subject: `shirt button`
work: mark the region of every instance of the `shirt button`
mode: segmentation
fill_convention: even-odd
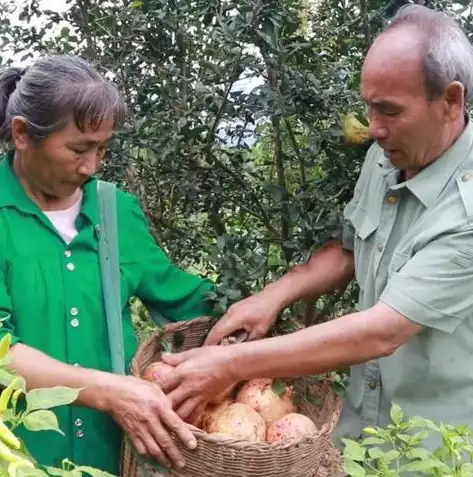
[[[72,253],[71,255],[71,251],[67,250],[66,250],[64,254],[66,258],[67,256],[67,258],[71,257]]]
[[[467,182],[468,181],[472,178],[472,174],[470,173],[465,173],[464,175],[463,173],[462,180],[463,182]]]
[[[387,199],[388,203],[392,205],[395,203],[396,203],[397,199],[396,196],[392,195],[390,195]]]
[[[82,426],[83,422],[82,420],[78,418],[78,419],[75,420],[75,426],[79,427]]]
[[[78,363],[74,363],[73,366],[76,367],[80,367],[80,364]]]
[[[372,381],[368,383],[368,387],[373,390],[377,388],[377,383],[374,381]]]
[[[73,263],[69,263],[65,266],[69,269],[68,270],[72,271],[76,268],[75,267]]]
[[[78,438],[82,438],[84,436],[84,432],[82,430],[78,430],[76,434],[76,435]]]
[[[78,308],[74,307],[73,306],[70,310],[70,314],[73,316],[77,316],[79,312]]]
[[[72,320],[71,321],[71,326],[74,327],[78,327],[79,325],[79,320],[75,318]]]
[[[384,247],[383,246],[382,244],[377,244],[376,249],[377,247],[378,252],[382,252]]]

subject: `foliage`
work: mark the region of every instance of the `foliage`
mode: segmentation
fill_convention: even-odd
[[[94,477],[113,477],[104,471],[86,466],[77,466],[67,459],[63,461],[62,468],[43,466],[35,460],[26,447],[23,441],[15,435],[15,430],[21,426],[32,432],[53,431],[63,434],[59,427],[57,418],[52,409],[59,406],[68,405],[76,400],[80,390],[59,386],[47,388],[37,388],[27,392],[24,378],[8,369],[11,359],[9,353],[11,341],[11,334],[6,334],[0,341],[0,384],[3,388],[0,397],[0,477],[46,477],[50,476],[69,477],[80,477],[84,474]]]
[[[132,1],[68,0],[64,13],[41,8],[38,0],[26,0],[21,6],[0,0],[0,37],[4,51],[15,55],[15,61],[24,64],[45,53],[73,53],[86,57],[117,84],[125,97],[129,112],[127,123],[112,141],[101,174],[139,196],[157,242],[177,265],[211,279],[219,286],[213,298],[222,314],[233,302],[257,292],[295,265],[305,262],[316,247],[340,236],[343,208],[351,196],[369,143],[353,146],[344,142],[339,120],[344,113],[353,112],[363,121],[363,106],[359,95],[361,63],[372,41],[405,0],[239,0],[154,0]],[[272,332],[278,334],[309,326],[353,310],[356,302],[356,283],[329,296],[294,304],[284,312]],[[422,4],[449,12],[460,21],[471,38],[473,31],[471,1],[455,4],[446,0],[425,0]],[[149,316],[135,300],[135,323],[141,334],[150,330]],[[4,64],[14,61],[4,55]]]
[[[397,477],[401,475],[422,475],[436,477],[473,477],[473,432],[465,426],[457,426],[449,424],[437,424],[427,419],[417,416],[406,418],[403,411],[396,403],[391,406],[391,423],[384,428],[367,428],[363,430],[368,436],[360,442],[344,438],[345,447],[343,452],[345,472],[352,477]],[[440,441],[438,447],[431,451],[431,444],[427,445],[427,440]]]

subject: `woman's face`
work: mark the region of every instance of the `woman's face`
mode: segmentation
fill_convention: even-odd
[[[104,156],[107,144],[113,136],[114,129],[112,120],[104,120],[97,130],[89,129],[84,132],[78,129],[72,119],[65,128],[58,132],[52,134],[38,144],[36,144],[29,139],[24,122],[15,124],[16,120],[22,122],[22,118],[17,118],[12,126],[12,134],[16,149],[20,154],[22,171],[29,184],[46,195],[55,198],[63,198],[71,196],[82,186],[89,177],[96,173]]]

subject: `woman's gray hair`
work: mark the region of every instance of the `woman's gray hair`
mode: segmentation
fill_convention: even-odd
[[[429,100],[438,98],[444,93],[447,86],[453,81],[458,81],[464,86],[466,99],[470,100],[473,95],[473,47],[461,27],[454,19],[439,11],[435,11],[421,5],[409,4],[400,8],[393,18],[385,31],[404,26],[412,26],[425,36],[425,49],[421,52],[423,65],[424,78],[424,84],[426,95]]]
[[[38,143],[49,135],[62,129],[72,120],[82,132],[87,128],[98,129],[103,121],[111,119],[115,127],[121,125],[125,117],[125,104],[119,92],[113,83],[104,78],[91,64],[79,57],[63,55],[55,55],[39,59],[26,69],[10,68],[0,73],[0,141],[11,142],[11,125],[13,117],[20,116],[26,120],[29,137]]]

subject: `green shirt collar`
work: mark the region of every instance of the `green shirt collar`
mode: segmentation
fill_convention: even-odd
[[[452,176],[456,173],[461,165],[471,152],[473,145],[473,125],[470,119],[466,117],[467,123],[463,132],[452,146],[440,157],[410,180],[403,182],[392,187],[392,189],[397,189],[406,187],[428,208],[432,207]],[[399,172],[385,156],[378,162],[382,170],[382,174],[386,177],[395,171]]]
[[[12,168],[12,163],[14,155],[14,151],[10,151],[0,159],[0,208],[7,207],[15,207],[23,212],[30,214],[37,215],[41,213],[41,211],[35,202],[28,197],[18,180]],[[81,210],[81,214],[88,218],[94,225],[98,224],[98,208],[96,185],[96,178],[91,178],[83,185],[83,202]]]

